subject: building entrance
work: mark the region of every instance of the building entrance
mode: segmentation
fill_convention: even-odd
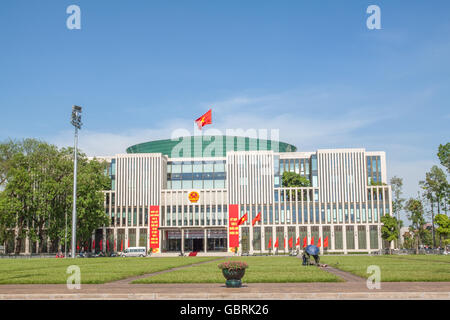
[[[205,246],[204,245],[204,231],[202,230],[185,230],[184,249],[185,252],[189,252],[194,251],[198,252],[200,251],[204,251]]]

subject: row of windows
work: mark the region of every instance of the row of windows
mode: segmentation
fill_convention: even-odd
[[[185,189],[183,190],[190,189],[224,189],[225,187],[225,180],[171,180],[167,181],[167,189],[178,190]]]
[[[367,172],[368,182],[369,186],[372,182],[376,183],[380,183],[381,181],[381,163],[380,156],[368,156],[366,157],[367,167]]]
[[[167,175],[167,179],[170,180],[225,180],[226,176],[226,172],[206,172],[202,173],[168,173]]]
[[[278,238],[279,244],[279,250],[286,251],[290,249],[289,241],[292,237],[292,247],[296,247],[296,243],[298,238],[300,239],[300,246],[302,246],[305,238],[308,245],[312,242],[317,245],[320,235],[320,231],[318,226],[312,227],[309,235],[306,227],[287,227],[287,235],[284,227],[271,227],[256,227],[252,230],[247,227],[243,227],[241,233],[242,235],[241,244],[243,252],[248,252],[251,247],[255,250],[261,250],[261,246],[265,250],[275,250],[274,243]],[[356,249],[358,250],[379,249],[379,240],[378,227],[375,225],[370,225],[368,229],[364,226],[360,226],[356,229],[352,226],[346,226],[344,229],[343,226],[323,226],[321,242],[325,250],[331,250],[334,246],[334,250],[344,250],[344,237],[346,241],[345,249],[352,250]],[[324,246],[324,239],[328,237],[328,247]],[[250,243],[250,234],[253,230],[253,243]],[[369,237],[370,246],[367,245],[367,234]],[[264,241],[262,241],[261,233],[264,232]],[[357,243],[355,243],[355,235],[357,235]],[[331,230],[335,231],[332,234]]]
[[[148,208],[139,208],[139,211],[136,207],[132,209],[130,208],[127,209],[123,207],[121,211],[120,208],[115,211],[115,208],[111,208],[111,212],[110,214],[108,206],[105,210],[106,214],[110,217],[110,226],[148,226]],[[138,220],[139,217],[139,222]]]
[[[372,211],[372,203],[370,202],[360,204],[352,203],[343,205],[334,203],[320,206],[316,203],[312,202],[289,202],[273,205],[254,205],[240,206],[240,217],[248,212],[248,225],[258,213],[261,212],[262,220],[264,224],[292,223],[297,224],[318,223],[322,220],[322,223],[355,223],[378,222],[381,216],[389,213],[389,205],[387,202],[385,208],[380,204],[378,208],[374,202]]]
[[[225,172],[225,160],[218,160],[216,161],[176,161],[167,163],[167,173],[192,173],[215,172]]]
[[[166,226],[190,226],[211,225],[209,226],[219,225],[228,226],[228,205],[185,205],[183,206],[161,206],[162,223]]]
[[[322,205],[320,209],[318,205],[311,202],[289,202],[278,205],[244,205],[240,206],[240,218],[248,212],[248,220],[247,225],[260,212],[264,224],[281,223],[297,223],[301,224],[310,223],[332,223],[353,223],[378,222],[381,216],[389,213],[389,205],[377,207],[375,203],[372,211],[372,202],[360,204],[356,203],[342,206],[341,204],[332,204]],[[228,205],[186,205],[182,206],[161,206],[162,221],[165,221],[166,226],[197,225],[227,225],[228,213],[227,214]],[[148,226],[148,208],[129,208],[117,209],[117,213],[113,207],[110,216],[111,222],[111,226]],[[107,209],[105,214],[109,215],[109,210]]]
[[[308,177],[310,173],[310,163],[309,159],[282,159],[279,161],[280,171],[280,175],[282,175],[284,171],[294,172],[306,177]],[[316,169],[317,171],[317,160],[315,163]]]

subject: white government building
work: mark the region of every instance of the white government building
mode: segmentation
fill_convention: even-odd
[[[298,152],[295,146],[278,141],[232,136],[192,136],[174,139],[152,141],[128,147],[127,153],[104,158],[110,163],[108,173],[113,181],[111,191],[105,191],[105,212],[110,218],[110,224],[94,232],[95,250],[109,251],[123,251],[128,247],[142,246],[151,248],[156,255],[166,255],[192,252],[218,254],[233,252],[236,247],[242,254],[287,253],[292,250],[302,250],[304,242],[317,244],[320,238],[320,252],[350,253],[378,251],[385,245],[382,240],[380,217],[391,212],[391,188],[387,183],[385,152],[360,149],[323,149],[312,152]],[[283,188],[282,176],[285,171],[294,172],[310,180],[310,187]],[[248,220],[237,227],[235,222],[248,212]],[[252,221],[259,213],[261,220],[252,225]],[[278,241],[279,248],[273,248]]]

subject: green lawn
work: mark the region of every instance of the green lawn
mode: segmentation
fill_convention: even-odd
[[[103,283],[130,277],[164,270],[185,265],[216,259],[216,257],[165,257],[157,258],[118,258],[94,258],[60,259],[53,258],[45,259],[0,259],[0,284],[57,284],[66,283],[67,279],[70,275],[66,273],[67,267],[71,265],[76,265],[80,267],[81,275],[81,283]]]
[[[367,267],[371,265],[376,265],[380,267],[381,273],[381,281],[387,282],[410,281],[450,281],[450,256],[418,255],[394,255],[392,256],[325,256],[321,257],[321,262],[345,271],[350,272],[356,275],[366,278],[370,276],[367,272]]]
[[[294,257],[233,257],[220,261],[216,261],[184,269],[157,275],[134,281],[133,283],[224,283],[225,279],[221,271],[218,267],[218,264],[225,261],[233,260],[246,261],[250,267],[246,270],[245,275],[242,279],[243,283],[272,283],[295,282],[337,282],[342,280],[335,276],[314,266],[310,266],[306,267],[301,265],[301,259]]]

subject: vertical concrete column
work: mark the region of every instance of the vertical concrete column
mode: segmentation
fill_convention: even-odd
[[[141,246],[140,245],[140,230],[139,226],[137,226],[136,231],[136,242],[135,242],[137,247]]]
[[[183,229],[181,229],[181,252],[184,253],[184,246],[185,234],[185,230]]]
[[[250,223],[249,226],[249,254],[253,254],[253,249],[254,251],[253,244],[253,238],[254,240],[253,233],[254,232],[253,225],[252,227]]]
[[[114,228],[113,235],[114,233],[113,239],[113,243],[109,245],[112,246],[113,250],[111,251],[116,252],[117,250],[117,228]]]
[[[359,250],[358,235],[358,225],[354,224],[354,237],[355,249]]]
[[[324,249],[323,250],[324,245],[323,247],[324,242],[323,235],[323,226],[321,226],[323,225],[319,226],[319,237],[321,240],[321,245],[319,249],[320,249],[320,254],[323,255]]]
[[[309,245],[311,241],[311,226],[309,225],[307,225],[307,245]]]
[[[346,225],[347,227],[346,221],[346,217],[345,212],[346,208],[348,211],[349,209],[346,205],[342,203],[342,207],[343,221],[342,228],[343,242],[343,246],[344,254],[346,254],[348,253],[347,248],[347,232]],[[349,212],[348,214],[350,214]]]
[[[367,247],[369,254],[371,253],[371,249],[370,236],[370,228],[369,224],[366,224],[366,239]]]
[[[206,252],[206,246],[208,243],[207,239],[206,238],[207,234],[206,229],[206,227],[203,232],[204,241],[204,245],[205,244],[203,248],[203,252],[207,253]]]
[[[330,228],[330,233],[331,237],[330,238],[331,250],[335,251],[335,225],[332,225]]]
[[[104,225],[102,232],[102,249],[101,251],[105,253],[106,251],[106,228]]]
[[[260,227],[261,233],[260,232],[261,237],[260,235],[261,248],[261,252],[264,252],[265,250],[265,236],[264,227],[262,224]]]
[[[28,255],[30,254],[30,249],[29,251],[30,247],[29,249],[30,245],[30,242],[29,237],[26,237],[25,240],[25,254]]]
[[[204,232],[204,253],[208,252],[207,251],[207,230],[205,227]]]
[[[271,229],[272,227],[272,241],[271,245],[272,249],[271,248],[272,254],[275,252],[275,247],[274,247],[276,239],[276,226],[275,228],[272,224]]]
[[[128,227],[125,228],[125,232],[124,236],[125,236],[123,248],[126,249],[128,248],[128,243],[129,231]]]

